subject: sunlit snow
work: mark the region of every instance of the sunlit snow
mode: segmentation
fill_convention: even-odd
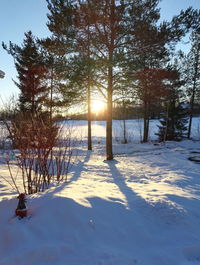
[[[67,121],[71,126],[73,137],[82,138],[75,146],[77,157],[72,167],[66,183],[52,185],[46,192],[28,196],[28,202],[29,216],[21,220],[13,217],[17,203],[16,194],[5,180],[9,180],[9,174],[5,164],[0,164],[0,218],[0,227],[1,231],[0,244],[0,265],[93,265],[191,265],[200,263],[200,164],[187,160],[195,152],[200,152],[199,118],[195,118],[193,125],[193,141],[157,143],[155,134],[157,121],[151,121],[150,134],[150,143],[140,144],[140,129],[142,129],[142,121],[134,120],[127,121],[129,144],[122,144],[122,123],[114,120],[113,129],[113,146],[115,157],[113,161],[105,161],[105,121],[93,122],[92,130],[93,140],[93,151],[87,151],[87,121]],[[3,153],[0,159],[3,163]]]

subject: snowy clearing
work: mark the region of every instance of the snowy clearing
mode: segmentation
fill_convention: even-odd
[[[126,145],[120,143],[121,121],[114,121],[114,151],[116,155],[114,161],[105,161],[105,122],[93,122],[94,151],[87,151],[85,138],[86,122],[74,122],[82,136],[82,145],[77,148],[79,150],[77,160],[73,166],[67,183],[53,186],[45,192],[29,196],[28,201],[29,217],[19,220],[13,216],[17,204],[16,195],[4,178],[0,177],[0,227],[1,231],[0,244],[0,265],[91,265],[191,265],[200,264],[200,164],[187,160],[191,156],[200,155],[200,141],[168,142],[164,144],[155,143],[156,120],[151,122],[150,137],[152,142],[145,144],[139,144],[141,124],[136,121],[127,121],[130,143]],[[200,118],[196,118],[193,124],[193,137],[198,141]],[[10,179],[6,165],[2,163],[0,167],[0,176]]]

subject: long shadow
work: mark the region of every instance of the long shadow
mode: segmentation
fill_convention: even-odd
[[[120,172],[116,166],[117,163],[119,163],[115,160],[111,161],[107,161],[114,183],[118,186],[119,189],[125,197],[128,204],[128,207],[131,211],[131,209],[135,208],[135,207],[139,200],[144,204],[148,205],[148,204],[145,199],[144,199],[136,193],[129,187],[127,185],[125,181],[125,178]]]
[[[132,225],[132,216],[131,212],[126,210],[120,203],[111,202],[95,197],[89,199],[92,206],[92,208],[81,205],[70,198],[60,197],[56,197],[48,195],[44,197],[35,197],[32,204],[33,212],[31,218],[27,220],[21,220],[15,219],[9,224],[10,217],[4,207],[14,208],[14,201],[7,201],[0,204],[3,219],[0,219],[0,224],[5,228],[2,232],[0,239],[0,245],[3,246],[0,250],[1,259],[0,264],[15,264],[16,256],[20,264],[25,264],[23,258],[31,255],[31,264],[38,264],[40,263],[47,264],[46,256],[42,252],[48,252],[50,257],[48,260],[51,264],[51,256],[56,256],[56,264],[81,264],[88,265],[99,264],[136,264],[134,263],[122,263],[126,256],[127,248],[129,253],[131,253],[133,246],[139,248],[134,236],[141,231]],[[9,241],[4,242],[7,237],[7,233],[13,246],[17,248],[17,252],[10,253]],[[18,227],[14,231],[14,235],[12,235],[12,229],[14,223]],[[26,249],[21,243],[21,237],[26,243]],[[141,237],[146,238],[146,234],[142,233]],[[127,259],[131,259],[132,255],[128,255]],[[9,233],[7,232],[8,228],[11,229]],[[119,227],[123,227],[122,231]],[[34,243],[37,239],[37,244]]]
[[[172,194],[166,194],[167,199],[173,203],[171,204],[165,201],[152,204],[144,199],[130,188],[127,185],[125,181],[125,177],[121,174],[116,165],[118,161],[114,160],[112,161],[108,161],[107,163],[110,169],[111,174],[114,182],[118,187],[125,197],[127,201],[128,207],[131,211],[132,210],[141,206],[146,208],[145,213],[151,212],[157,214],[166,220],[166,222],[171,223],[175,222],[175,223],[184,221],[187,216],[193,216],[191,220],[199,218],[200,214],[196,210],[199,204],[199,200],[194,198],[188,198],[180,195],[180,196]],[[155,206],[155,211],[154,209]]]
[[[192,203],[190,199],[177,196],[167,196],[169,200],[168,203],[166,200],[162,201],[158,201],[153,203],[150,200],[149,202],[136,193],[129,187],[127,186],[126,182],[126,178],[121,174],[116,165],[118,163],[115,161],[108,161],[107,163],[110,169],[111,174],[114,182],[118,187],[125,197],[127,202],[127,207],[129,211],[134,212],[134,223],[138,220],[145,222],[146,217],[150,223],[154,223],[155,227],[149,230],[148,232],[154,233],[156,225],[156,224],[163,225],[163,223],[174,224],[180,224],[184,223],[187,219],[187,214],[192,214],[193,216],[197,215],[197,211],[191,212],[190,207],[197,206],[198,201],[197,200]],[[181,205],[181,207],[178,206],[177,203]],[[137,222],[138,227],[141,226]],[[191,218],[192,221],[195,218]]]
[[[79,162],[75,167],[75,169],[73,175],[67,183],[68,183],[68,184],[78,180],[81,175],[82,171],[84,171],[84,167],[86,163],[90,160],[91,155],[91,151],[87,151],[87,155],[85,157],[83,161],[79,161]]]
[[[108,201],[98,197],[89,198],[92,207],[86,207],[69,198],[52,196],[48,195],[49,196],[33,197],[33,213],[30,219],[21,220],[15,219],[9,224],[9,218],[13,215],[7,211],[14,208],[15,204],[14,200],[0,202],[0,224],[2,228],[0,240],[0,264],[16,264],[16,259],[19,264],[25,264],[26,260],[31,257],[29,264],[81,264],[85,265],[110,264],[118,265],[155,264],[176,264],[177,258],[174,254],[174,250],[173,245],[177,249],[184,246],[191,246],[191,231],[183,230],[182,226],[176,226],[176,233],[166,225],[161,229],[156,226],[156,219],[151,222],[145,217],[137,219],[134,213],[126,209],[121,203]],[[120,188],[126,192],[131,192],[121,180]],[[200,238],[195,238],[195,245],[199,246],[200,242]],[[118,170],[111,164],[110,168],[117,174]],[[170,262],[166,262],[166,257],[171,256]],[[183,243],[179,246],[180,238],[184,239]],[[131,193],[126,197],[131,201]],[[198,225],[192,231],[198,231]],[[116,176],[121,178],[121,173]],[[20,242],[25,242],[26,247]],[[160,253],[162,245],[164,247]]]
[[[60,192],[61,191],[68,185],[73,182],[79,180],[77,179],[81,176],[81,172],[84,171],[84,166],[89,160],[92,152],[88,151],[86,156],[85,156],[84,160],[79,162],[78,164],[74,166],[75,169],[73,175],[70,179],[69,181],[62,183],[59,184],[56,188],[51,191],[48,192],[49,195]],[[2,193],[1,191],[0,196],[7,195],[15,194],[17,192]],[[5,185],[0,184],[0,188],[3,188]]]
[[[61,191],[67,186],[73,182],[78,180],[81,175],[82,171],[84,171],[84,167],[85,163],[87,163],[89,160],[91,155],[91,151],[87,151],[87,155],[85,157],[83,161],[79,161],[79,163],[74,166],[75,169],[73,175],[68,181],[61,184],[60,182],[59,186],[52,190],[53,191],[48,192],[49,196],[51,194],[59,193]]]

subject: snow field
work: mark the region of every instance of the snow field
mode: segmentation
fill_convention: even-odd
[[[76,163],[72,167],[68,181],[59,185],[53,185],[48,191],[28,196],[29,217],[21,220],[12,217],[17,204],[16,195],[5,180],[0,177],[0,265],[66,265],[191,265],[200,264],[200,187],[199,164],[188,160],[193,152],[200,152],[200,141],[168,142],[164,144],[159,144],[152,142],[145,144],[139,144],[140,134],[137,126],[138,121],[128,121],[127,125],[132,139],[127,145],[121,144],[116,137],[120,137],[120,121],[114,121],[113,132],[115,129],[114,146],[115,159],[111,161],[105,161],[105,122],[93,122],[94,151],[87,151],[85,135],[86,129],[86,122],[73,122],[78,128],[78,133],[82,138],[82,143],[75,148],[79,151]],[[0,175],[9,180],[8,171],[3,163],[0,167]],[[152,121],[150,140],[155,140],[153,133],[156,129],[156,121]],[[197,128],[200,120],[196,119],[193,126]],[[195,138],[198,138],[198,130],[193,130]]]

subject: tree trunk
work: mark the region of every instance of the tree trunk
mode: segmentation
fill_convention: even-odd
[[[108,72],[108,79],[107,98],[107,115],[106,134],[106,156],[107,160],[111,160],[113,159],[112,140],[112,106],[113,86],[113,61],[114,41],[114,30],[115,10],[115,1],[113,0],[111,0],[110,21],[110,43],[108,46],[109,61]]]
[[[36,113],[35,102],[35,97],[33,94],[31,101],[31,112],[33,117],[34,117]]]
[[[109,66],[108,73],[108,83],[107,100],[107,115],[106,132],[106,156],[107,160],[112,160],[113,158],[112,141],[112,102],[113,78],[113,71],[112,66]]]
[[[53,68],[52,66],[51,73],[51,79],[50,83],[51,81],[50,86],[50,123],[52,127],[53,121],[52,119],[53,115],[53,80],[54,76],[53,72]]]
[[[128,140],[127,139],[126,124],[126,105],[124,99],[123,102],[123,136],[124,140],[123,143],[126,144],[127,144]]]
[[[199,51],[198,49],[198,53],[195,59],[196,59],[195,62],[195,71],[193,81],[192,95],[190,105],[190,115],[189,120],[188,133],[187,138],[190,139],[191,131],[192,123],[193,113],[194,107],[194,103],[196,91],[196,84],[198,71],[199,55]]]
[[[91,76],[90,59],[90,28],[89,19],[88,21],[88,38],[87,42],[88,40],[87,46],[88,44],[87,54],[87,58],[89,63],[88,64],[89,69],[88,70],[88,81],[87,88],[88,104],[88,117],[87,115],[88,123],[88,150],[92,150],[92,142],[91,125]]]
[[[149,124],[150,120],[149,113],[148,111],[147,125],[146,132],[146,142],[148,142],[149,138]]]
[[[123,133],[124,139],[123,143],[126,144],[127,144],[128,140],[127,142],[126,128],[126,121],[124,117],[123,122]]]
[[[192,120],[193,116],[194,104],[194,97],[195,91],[193,90],[192,94],[192,98],[190,104],[190,111],[189,120],[188,131],[187,138],[190,139],[191,134]]]
[[[143,142],[147,142],[148,140],[148,115],[147,102],[144,102],[144,121],[143,136]]]
[[[90,81],[88,80],[89,81],[88,84],[88,118],[87,116],[88,120],[88,150],[92,150],[92,142],[91,127],[91,96],[90,85]]]
[[[167,107],[166,120],[166,126],[164,131],[163,140],[165,142],[166,142],[168,130],[169,118],[169,105],[171,104],[167,103]]]

